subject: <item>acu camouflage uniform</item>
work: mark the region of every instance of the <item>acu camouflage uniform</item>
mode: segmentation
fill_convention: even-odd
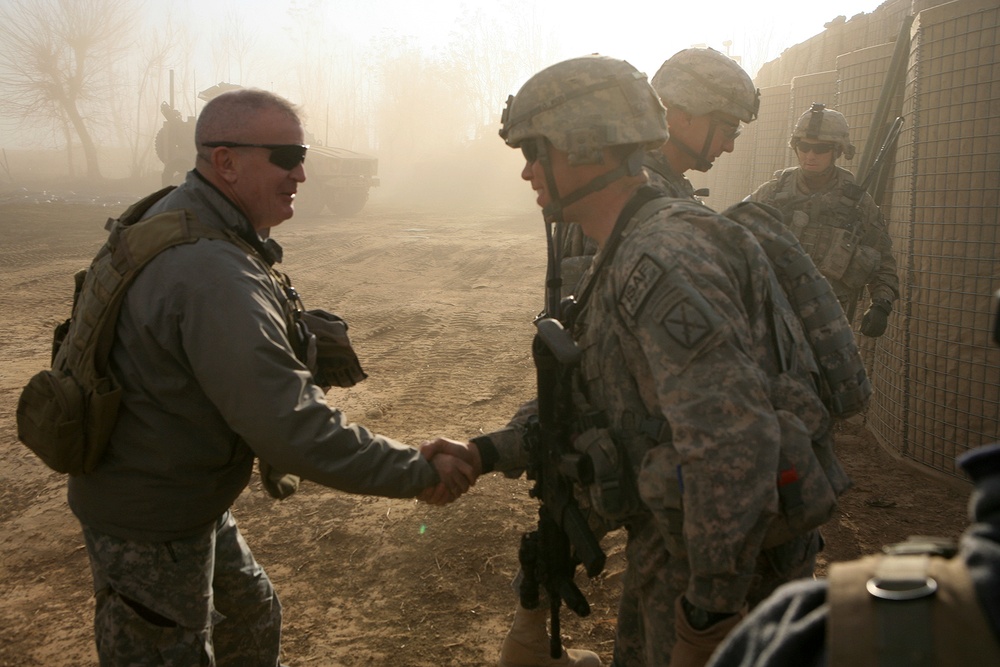
[[[774,206],[782,212],[785,222],[829,281],[846,314],[852,314],[862,291],[867,286],[871,300],[883,299],[891,305],[900,296],[896,262],[892,253],[891,242],[883,216],[871,196],[856,184],[854,176],[847,170],[833,165],[834,176],[821,192],[810,192],[806,189],[802,169],[794,167],[776,172],[773,179],[762,185],[751,195],[750,200]],[[832,258],[837,249],[841,229],[857,235],[856,252],[845,270],[838,270]]]
[[[193,537],[161,542],[139,542],[121,539],[83,525],[83,533],[90,557],[95,593],[95,639],[102,667],[117,665],[158,665],[162,667],[222,666],[271,667],[278,665],[282,614],[282,607],[267,574],[254,558],[229,510],[214,523]],[[206,595],[212,604],[205,604]]]
[[[646,152],[643,164],[649,180],[649,185],[659,190],[670,197],[700,201],[696,198],[693,185],[686,177],[675,172],[671,167],[666,157],[660,150]]]
[[[580,226],[572,223],[559,223],[556,232],[562,258],[561,269],[564,295],[572,294],[580,278],[589,266],[592,258],[597,249],[596,243],[584,235]],[[648,184],[669,197],[699,201],[695,195],[694,187],[688,179],[671,168],[666,158],[660,150],[646,151],[642,165],[648,178]]]
[[[598,456],[599,450],[623,457],[624,484],[633,489],[633,500],[610,512],[602,500],[601,480],[580,492],[591,506],[592,524],[600,516],[606,530],[624,525],[628,530],[627,565],[617,627],[615,665],[668,666],[675,639],[675,602],[683,593],[693,605],[712,612],[732,613],[757,604],[783,582],[811,575],[821,538],[813,528],[791,533],[777,529],[786,498],[777,484],[783,456],[782,445],[792,431],[816,457],[835,497],[850,485],[831,448],[830,417],[813,386],[816,364],[797,319],[778,285],[767,257],[754,237],[736,222],[684,202],[676,202],[652,215],[641,210],[630,219],[620,246],[608,266],[587,271],[582,284],[595,283],[571,331],[584,352],[576,378],[577,408],[582,416],[576,446]],[[525,462],[518,417],[505,430],[488,435],[500,456],[494,468],[518,475]]]

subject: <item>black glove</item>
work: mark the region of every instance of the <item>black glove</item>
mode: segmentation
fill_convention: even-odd
[[[351,345],[347,333],[348,327],[346,322],[336,315],[320,310],[311,310],[300,313],[300,322],[315,339],[315,352],[306,355],[309,360],[304,362],[314,374],[315,382],[322,387],[334,386],[347,388],[353,386],[367,377],[360,364],[358,358]],[[315,368],[311,367],[314,360]]]
[[[881,299],[875,299],[865,313],[861,324],[860,331],[863,335],[870,337],[878,337],[884,334],[887,326],[887,318],[892,309],[891,305],[887,300]]]

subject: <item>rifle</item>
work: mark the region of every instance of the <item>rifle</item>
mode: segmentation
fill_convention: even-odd
[[[882,170],[882,163],[889,151],[893,149],[896,142],[901,131],[904,119],[900,116],[895,119],[888,132],[870,168],[861,183],[862,190],[868,191],[873,181],[876,177],[880,178]]]
[[[573,409],[570,384],[572,374],[581,357],[581,351],[560,320],[548,313],[559,313],[559,268],[550,233],[546,302],[547,309],[535,321],[537,331],[531,346],[537,374],[538,398],[537,418],[530,420],[525,438],[529,457],[527,477],[535,482],[529,495],[540,500],[538,528],[522,536],[519,552],[519,560],[523,575],[519,590],[521,605],[529,610],[539,607],[539,587],[544,587],[549,599],[551,624],[550,633],[550,654],[556,660],[562,655],[559,613],[563,602],[581,618],[590,614],[590,607],[585,597],[573,581],[577,565],[582,563],[589,577],[593,577],[603,571],[606,557],[577,503],[573,489],[575,483],[588,483],[594,478],[590,458],[574,450],[571,442]]]
[[[894,120],[887,133],[871,166],[859,185],[852,186],[856,197],[854,208],[855,225],[847,242],[851,257],[856,251],[863,230],[863,226],[856,223],[860,206],[864,193],[868,192],[873,182],[877,180],[881,181],[884,159],[894,147],[902,128],[904,120],[900,115]],[[853,322],[858,300],[861,292],[857,291],[850,301],[846,315],[849,322]]]

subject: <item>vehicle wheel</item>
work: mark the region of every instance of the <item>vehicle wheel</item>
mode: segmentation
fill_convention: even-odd
[[[339,217],[346,217],[355,215],[363,209],[368,199],[368,189],[356,189],[337,190],[333,191],[328,205],[332,213]]]
[[[169,158],[169,149],[167,145],[168,137],[168,132],[166,127],[162,127],[155,136],[154,143],[155,154],[161,162],[166,163]]]

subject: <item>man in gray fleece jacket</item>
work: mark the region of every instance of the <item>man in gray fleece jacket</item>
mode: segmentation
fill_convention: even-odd
[[[95,471],[69,478],[68,500],[83,529],[96,593],[95,634],[101,665],[230,665],[276,667],[279,663],[281,606],[265,572],[254,559],[229,510],[250,479],[255,457],[282,471],[346,492],[447,502],[466,490],[474,477],[468,465],[445,454],[428,460],[420,451],[349,422],[343,413],[328,404],[312,372],[296,357],[289,317],[294,293],[271,265],[280,259],[280,248],[268,238],[270,228],[291,217],[297,188],[306,178],[304,132],[295,106],[270,92],[246,89],[226,93],[207,103],[196,125],[197,162],[184,183],[154,204],[144,217],[184,208],[199,224],[223,232],[227,238],[204,238],[160,252],[141,272],[125,294],[108,366],[122,387],[122,401],[107,451]]]

